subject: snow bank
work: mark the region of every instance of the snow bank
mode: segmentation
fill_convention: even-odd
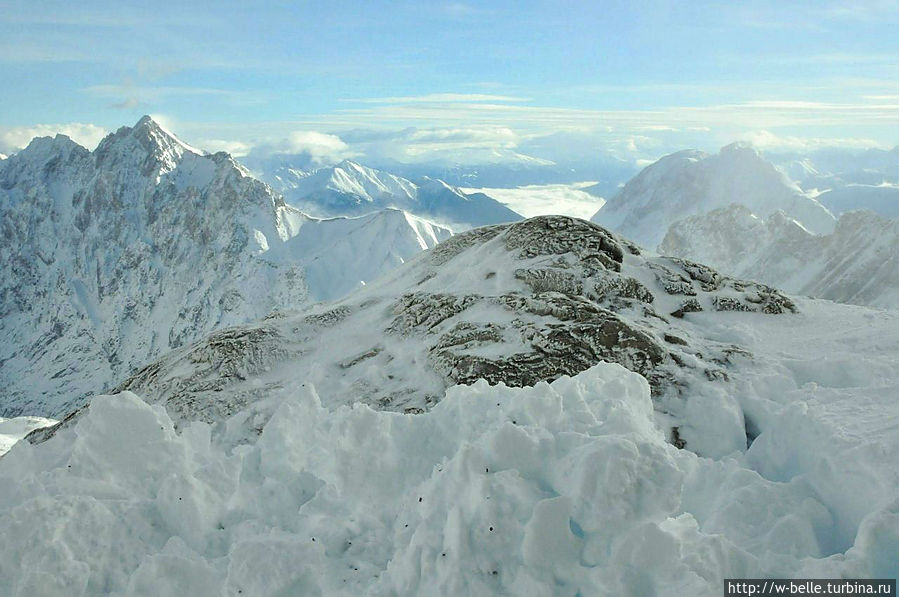
[[[196,422],[177,435],[165,410],[129,393],[96,397],[80,422],[41,445],[17,444],[0,463],[0,578],[7,579],[8,595],[497,595],[719,595],[722,577],[793,574],[812,569],[822,575],[883,573],[895,565],[886,555],[899,544],[899,504],[892,504],[865,520],[851,555],[823,559],[818,533],[832,523],[828,510],[796,484],[770,481],[732,461],[704,460],[668,444],[654,425],[648,384],[642,377],[605,362],[576,376],[529,388],[490,387],[485,382],[453,387],[432,411],[416,416],[376,411],[363,405],[327,410],[311,385],[282,403],[254,444],[223,449],[216,429]]]

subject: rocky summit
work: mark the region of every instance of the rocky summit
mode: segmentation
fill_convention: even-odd
[[[244,431],[249,439],[264,426],[270,405],[309,382],[336,404],[362,402],[380,409],[415,413],[425,411],[440,400],[449,386],[485,379],[491,384],[528,386],[579,373],[602,361],[618,363],[647,377],[659,412],[671,418],[670,439],[680,445],[690,439],[677,429],[677,415],[691,396],[705,392],[710,384],[727,384],[732,359],[747,356],[742,346],[707,339],[691,315],[697,312],[750,311],[763,318],[788,316],[797,309],[789,298],[770,287],[723,276],[704,266],[683,260],[644,254],[636,245],[591,222],[563,216],[541,216],[518,223],[480,228],[451,238],[381,279],[337,302],[319,305],[304,312],[277,312],[255,324],[223,330],[169,354],[120,383],[114,391],[130,390],[151,402],[163,403],[178,425],[194,419],[215,423],[239,411],[246,412]]]

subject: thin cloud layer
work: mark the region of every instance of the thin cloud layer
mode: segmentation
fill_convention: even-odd
[[[27,146],[33,138],[62,134],[71,138],[77,143],[89,149],[94,149],[100,141],[108,132],[105,128],[89,123],[68,123],[66,124],[38,124],[33,126],[17,127],[0,127],[0,153],[8,154],[13,153]]]

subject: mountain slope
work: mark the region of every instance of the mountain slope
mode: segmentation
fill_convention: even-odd
[[[657,247],[672,222],[738,202],[763,217],[779,210],[783,211],[813,232],[825,233],[833,230],[834,218],[828,210],[803,192],[773,165],[761,158],[757,151],[745,145],[733,144],[724,148],[716,156],[688,149],[665,157],[646,168],[631,180],[593,216],[592,221],[612,229],[650,249]]]
[[[876,185],[854,184],[832,184],[815,197],[821,204],[826,206],[831,212],[838,216],[846,212],[862,209],[872,211],[886,218],[899,219],[899,184],[880,184]]]
[[[480,193],[469,195],[439,180],[425,178],[421,186],[389,173],[362,166],[348,159],[336,165],[301,174],[283,167],[274,172],[266,173],[264,178],[283,193],[288,202],[308,213],[320,216],[357,215],[388,207],[400,209],[450,225],[464,228],[520,220],[521,216],[490,197]]]
[[[695,381],[723,377],[734,347],[705,342],[693,333],[683,317],[703,310],[790,313],[793,302],[771,288],[724,277],[703,266],[678,260],[643,255],[635,245],[582,220],[558,216],[534,218],[518,224],[480,228],[452,238],[393,273],[339,301],[302,314],[278,313],[260,324],[223,330],[201,342],[176,350],[127,379],[117,389],[132,391],[151,401],[164,403],[176,421],[201,420],[212,422],[244,408],[257,409],[256,400],[293,391],[300,383],[311,382],[325,395],[406,412],[421,412],[435,403],[449,385],[473,382],[479,378],[519,386],[577,373],[602,360],[617,362],[645,376],[672,418],[685,408],[684,396],[701,392]],[[730,399],[716,396],[723,404],[720,418],[710,417],[702,429],[683,428],[677,432],[688,444],[713,454],[746,445],[743,425]]]
[[[0,569],[14,594],[147,595],[191,590],[191,594],[428,595],[718,595],[724,578],[814,577],[891,578],[898,572],[894,555],[899,539],[899,486],[895,454],[899,447],[899,369],[899,314],[806,299],[793,300],[770,288],[721,276],[706,266],[650,254],[597,226],[571,218],[546,217],[460,234],[340,301],[221,331],[167,355],[121,384],[119,394],[99,397],[53,430],[35,432],[0,460]]]
[[[90,152],[64,136],[37,139],[0,166],[0,414],[57,414],[157,355],[192,340],[216,328],[257,319],[272,310],[339,296],[446,237],[450,232],[398,211],[367,216],[359,220],[316,220],[288,206],[266,186],[254,179],[226,154],[202,155],[144,116],[133,128],[123,127]]]
[[[790,292],[847,303],[899,309],[899,222],[882,218],[871,212],[861,211],[845,213],[838,220],[834,232],[828,235],[814,235],[779,211],[765,219],[758,218],[743,206],[734,205],[702,215],[684,219],[672,225],[658,249],[665,254],[683,258],[699,260],[730,274],[771,284]]]

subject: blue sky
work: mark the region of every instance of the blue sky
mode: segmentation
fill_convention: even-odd
[[[750,140],[763,147],[797,149],[833,145],[893,147],[899,140],[899,1],[736,2],[602,1],[506,2],[188,2],[0,1],[0,151],[12,151],[31,135],[63,130],[88,146],[106,132],[151,113],[193,144],[240,154],[256,148],[295,150],[311,144],[323,153],[352,154],[360,149],[352,141],[378,135],[377,152],[409,161],[447,149],[446,156],[497,148],[511,153],[556,138],[556,152],[593,150],[649,157],[690,145],[710,149],[736,139]]]

